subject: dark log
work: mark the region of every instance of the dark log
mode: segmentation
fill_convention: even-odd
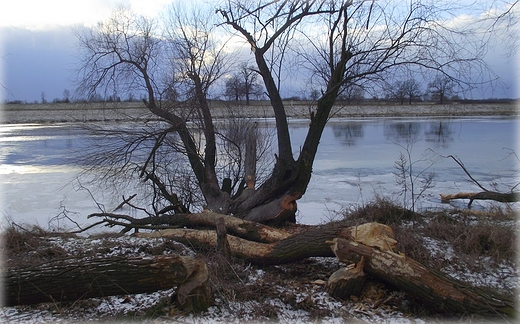
[[[327,281],[326,291],[333,297],[345,300],[349,299],[352,296],[360,296],[366,280],[365,272],[363,272],[364,258],[362,257],[358,264],[353,267],[343,267],[332,274]]]
[[[28,267],[5,269],[3,274],[5,293],[5,302],[7,306],[22,304],[32,304],[44,302],[72,302],[82,299],[94,297],[103,297],[111,295],[131,294],[151,292],[177,287],[176,299],[180,308],[189,311],[203,311],[209,307],[211,297],[208,282],[208,270],[204,261],[185,256],[170,255],[155,257],[134,257],[130,258],[124,257],[69,258],[55,260]]]
[[[418,298],[439,311],[452,314],[464,312],[474,314],[507,316],[516,317],[515,304],[513,298],[502,296],[495,293],[473,287],[448,277],[437,271],[431,269],[401,254],[382,250],[349,240],[341,238],[335,238],[332,243],[332,249],[340,261],[350,259],[352,254],[357,254],[365,258],[364,270],[371,275]]]
[[[466,193],[448,194],[441,194],[441,203],[447,203],[452,200],[457,199],[469,199],[468,208],[471,207],[473,200],[490,200],[507,203],[510,202],[516,202],[520,201],[520,192],[514,192],[504,193],[489,191],[485,191],[481,192]]]
[[[279,225],[287,222],[296,223],[295,215],[297,210],[296,200],[300,197],[294,197],[290,195],[285,195],[281,197],[263,205],[253,208],[243,219],[249,221],[272,225]]]
[[[217,220],[216,228],[217,240],[217,252],[219,252],[225,259],[229,261],[231,255],[229,243],[227,239],[227,235],[226,228],[224,221],[224,217],[223,219],[222,217]]]

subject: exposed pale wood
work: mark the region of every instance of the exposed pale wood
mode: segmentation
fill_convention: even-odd
[[[474,199],[475,200],[490,200],[507,203],[508,202],[516,202],[520,201],[520,193],[516,192],[503,193],[490,191],[485,191],[481,192],[462,192],[454,194],[441,194],[441,202],[446,203],[452,200],[457,199],[469,199],[468,207],[470,207]]]
[[[330,276],[327,282],[326,290],[331,296],[345,300],[350,298],[353,295],[358,297],[361,293],[366,280],[365,272],[363,272],[364,258],[362,257],[358,264],[351,267],[344,267],[339,269]]]
[[[187,256],[170,255],[154,257],[103,257],[58,259],[27,267],[4,269],[3,275],[5,292],[5,303],[9,306],[21,304],[32,304],[44,302],[73,302],[80,299],[113,295],[144,293],[177,287],[177,302],[182,309],[200,311],[209,307],[211,297],[208,282],[208,269],[203,261]]]
[[[181,227],[202,228],[215,228],[218,219],[222,218],[227,232],[232,235],[254,241],[267,243],[279,241],[292,235],[284,230],[271,227],[259,223],[241,219],[232,216],[220,214],[206,210],[200,213],[165,215],[156,217],[136,218],[124,214],[104,213],[97,213],[91,214],[87,217],[104,217],[107,224],[131,227],[154,229],[158,229],[175,226]]]
[[[215,230],[204,230],[182,229],[167,229],[149,233],[136,233],[135,236],[149,238],[167,238],[192,246],[211,248],[217,248],[218,242],[217,234]],[[254,242],[231,235],[227,235],[227,241],[229,245],[231,253],[235,256],[251,260],[259,260],[266,256],[273,248],[276,243],[264,243]]]
[[[350,239],[356,242],[362,243],[369,246],[373,247],[377,247],[382,250],[386,250],[393,251],[397,245],[392,228],[386,225],[375,222],[366,223],[356,226],[349,227],[342,230],[341,231],[342,236]]]
[[[442,312],[453,313],[469,312],[467,313],[491,315],[502,314],[516,316],[515,304],[513,298],[502,296],[476,288],[450,278],[419,263],[401,254],[382,250],[349,240],[341,238],[337,238],[332,241],[332,249],[340,261],[350,259],[353,253],[363,256],[366,261],[363,269],[371,275],[409,293]]]

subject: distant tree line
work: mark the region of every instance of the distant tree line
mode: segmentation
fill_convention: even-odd
[[[457,102],[462,103],[502,103],[515,101],[517,99],[507,98],[467,99],[460,97],[455,88],[457,84],[447,76],[437,75],[424,88],[424,83],[413,77],[396,81],[384,83],[381,89],[374,90],[370,87],[353,84],[347,84],[338,96],[338,101],[347,104],[353,104],[385,101],[403,104],[410,104],[420,102],[431,102],[442,104]],[[249,106],[252,101],[266,100],[264,89],[253,68],[246,63],[241,63],[236,72],[230,74],[225,82],[222,94],[213,99],[218,100],[224,100],[230,102],[239,102]],[[103,95],[95,93],[86,98],[72,96],[70,90],[64,89],[62,98],[54,98],[50,103],[125,102],[141,102],[146,95],[128,92],[123,98],[117,94]],[[285,96],[282,100],[289,101],[315,101],[321,96],[321,92],[315,88],[302,95]],[[6,100],[4,104],[44,104],[48,103],[45,92],[41,92],[41,101],[26,102],[22,100]],[[165,90],[164,99],[174,101],[180,97],[174,88]],[[371,92],[379,94],[370,96]],[[373,91],[366,91],[366,87]]]

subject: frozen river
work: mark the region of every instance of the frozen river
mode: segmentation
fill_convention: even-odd
[[[300,223],[313,224],[321,223],[335,217],[335,212],[371,201],[377,195],[387,197],[403,203],[403,198],[398,196],[403,188],[396,181],[394,165],[400,154],[411,154],[415,175],[434,162],[425,174],[434,173],[434,185],[416,205],[421,208],[440,207],[439,193],[455,193],[461,191],[480,191],[478,187],[471,183],[463,171],[453,160],[439,157],[451,154],[457,156],[476,179],[489,188],[508,191],[518,180],[519,160],[514,153],[518,151],[518,119],[485,117],[447,119],[407,118],[332,119],[323,134],[314,166],[313,176],[307,192],[298,202],[299,212],[297,219]],[[76,178],[80,168],[70,163],[70,158],[85,145],[84,137],[89,135],[77,125],[70,124],[13,124],[0,126],[0,138],[1,210],[4,220],[10,219],[18,223],[38,224],[44,228],[66,226],[71,227],[73,223],[60,217],[65,212],[74,221],[83,226],[93,221],[86,218],[89,213],[98,211],[91,194],[109,210],[120,202],[121,197],[112,197],[110,192],[102,187],[83,190]],[[297,153],[307,130],[308,121],[292,120],[290,124],[293,143],[293,152]],[[416,188],[420,185],[420,180],[416,180]]]

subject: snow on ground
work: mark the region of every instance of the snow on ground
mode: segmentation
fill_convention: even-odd
[[[282,273],[290,273],[291,269],[283,265],[272,267],[268,270],[249,265],[236,270],[245,272],[243,289],[257,289],[266,283],[272,291],[263,298],[259,296],[246,301],[233,301],[233,297],[223,300],[222,296],[215,299],[215,304],[205,312],[198,314],[186,314],[179,311],[170,302],[170,297],[174,292],[174,288],[157,292],[128,295],[111,296],[81,300],[69,305],[46,303],[36,305],[7,307],[0,308],[0,321],[8,323],[55,323],[120,321],[125,322],[134,320],[156,323],[180,322],[185,323],[236,323],[265,321],[270,322],[274,320],[286,323],[309,323],[318,320],[324,323],[343,323],[347,321],[374,323],[426,323],[422,319],[413,317],[400,311],[398,307],[383,303],[377,307],[373,307],[374,303],[387,293],[379,286],[369,287],[365,297],[349,301],[338,301],[325,292],[322,283],[302,281],[289,275],[292,280],[271,282],[274,278],[268,275],[268,271]],[[94,255],[101,250],[104,256],[144,256],[155,248],[164,248],[165,239],[146,239],[127,236],[114,237],[110,236],[90,238],[52,237],[47,240],[49,244],[65,249],[69,253],[77,253],[85,250]],[[334,269],[340,266],[334,258],[312,258],[311,262],[329,266]],[[192,254],[192,252],[181,244],[173,242],[173,250],[165,249],[164,253]],[[393,293],[387,299],[404,300],[405,293]],[[328,279],[319,278],[320,274],[316,273],[316,279]]]

